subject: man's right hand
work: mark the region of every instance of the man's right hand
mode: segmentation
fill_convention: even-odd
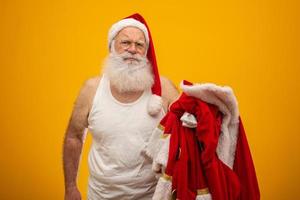
[[[82,199],[81,196],[80,192],[76,186],[74,186],[74,187],[66,189],[65,194],[65,200],[80,200]]]

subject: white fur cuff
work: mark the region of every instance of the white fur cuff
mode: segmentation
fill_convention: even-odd
[[[148,142],[144,150],[143,150],[146,155],[152,159],[154,159],[157,155],[163,144],[163,142],[161,138],[161,136],[163,133],[163,131],[160,125],[154,129]]]
[[[155,192],[152,198],[152,200],[171,200],[172,196],[172,184],[171,180],[167,180],[163,175],[159,180],[156,187]]]
[[[196,198],[196,200],[212,200],[211,194],[209,193],[207,194],[197,195]]]
[[[197,126],[197,121],[194,115],[187,112],[185,112],[180,119],[182,121],[182,125],[189,128],[196,128]]]

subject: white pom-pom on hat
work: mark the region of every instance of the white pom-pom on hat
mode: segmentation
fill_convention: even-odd
[[[148,102],[148,113],[152,116],[154,116],[158,114],[161,110],[163,106],[163,104],[161,96],[160,96],[153,94],[150,98]]]

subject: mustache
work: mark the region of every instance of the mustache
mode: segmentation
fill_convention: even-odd
[[[143,60],[143,57],[141,55],[137,54],[133,55],[127,52],[125,52],[119,55],[123,60],[125,60],[132,59],[139,62]]]

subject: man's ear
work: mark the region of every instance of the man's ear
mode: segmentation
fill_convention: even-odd
[[[115,39],[113,39],[109,47],[109,52],[111,53],[115,53]]]

